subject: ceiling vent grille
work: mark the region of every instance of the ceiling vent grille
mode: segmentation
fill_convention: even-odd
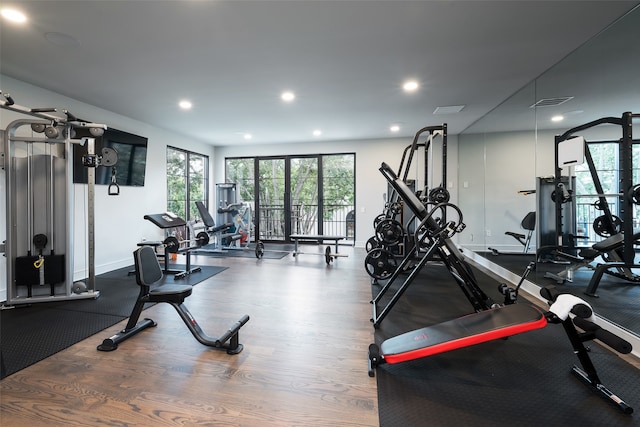
[[[464,105],[456,105],[452,106],[440,106],[436,108],[433,112],[434,115],[443,114],[452,114],[459,113],[466,106]]]
[[[544,98],[537,101],[537,102],[530,106],[530,108],[539,107],[544,107],[557,106],[562,104],[574,98],[575,97],[557,97],[553,98]]]

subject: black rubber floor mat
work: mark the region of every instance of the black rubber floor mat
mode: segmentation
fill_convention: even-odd
[[[601,398],[576,378],[571,372],[572,365],[580,365],[561,326],[550,324],[546,328],[406,363],[379,366],[376,373],[378,386],[380,426],[515,426],[565,425],[578,426],[628,426],[637,425],[635,420]],[[378,344],[388,337],[470,313],[473,309],[445,268],[440,265],[427,265],[375,332],[375,339]],[[603,383],[637,410],[640,410],[640,384],[638,371],[614,354],[596,344],[591,344],[591,355]],[[474,270],[483,290],[496,299],[498,282]],[[377,294],[380,286],[373,286],[373,295]]]
[[[127,318],[131,312],[139,291],[134,275],[127,275],[131,268],[123,268],[96,277],[96,290],[100,291],[100,298],[60,301],[15,306],[15,308],[0,310],[0,331],[2,363],[2,378],[27,367],[105,329]],[[182,279],[176,280],[170,274],[164,277],[165,284],[174,282],[193,285],[211,277],[228,268],[224,267],[201,266],[203,271],[189,275]],[[172,265],[172,268],[184,268],[184,266]]]

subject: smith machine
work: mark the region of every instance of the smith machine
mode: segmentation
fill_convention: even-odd
[[[97,298],[100,293],[95,290],[94,231],[94,201],[95,169],[100,166],[113,167],[117,162],[117,152],[110,148],[103,148],[100,155],[95,152],[95,138],[103,134],[108,126],[79,119],[68,111],[54,108],[29,108],[16,104],[9,93],[1,93],[0,108],[32,118],[19,118],[11,122],[3,132],[0,156],[0,167],[5,170],[6,184],[6,240],[0,248],[7,258],[7,295],[5,308],[20,304],[84,298]],[[74,198],[72,174],[72,144],[78,144],[86,148],[86,154],[82,157],[83,164],[88,170],[87,224],[88,278],[86,282],[73,280],[74,272]],[[118,185],[113,178],[108,193],[114,195],[120,194]],[[88,136],[78,138],[80,134]]]
[[[565,203],[572,200],[573,189],[563,189],[562,168],[575,166],[586,161],[594,184],[596,201],[593,206],[602,213],[593,222],[593,231],[604,240],[592,246],[594,256],[601,256],[604,261],[593,268],[595,271],[585,292],[588,296],[596,296],[596,290],[604,273],[632,282],[640,283],[640,277],[631,270],[640,267],[635,261],[635,247],[638,236],[634,231],[634,205],[640,205],[640,184],[633,183],[633,146],[634,142],[632,132],[633,120],[640,118],[640,114],[626,112],[620,117],[605,117],[573,128],[555,138],[555,157],[556,163],[555,184],[558,189],[562,189],[565,196],[555,198],[556,243],[559,255],[577,261],[579,265],[586,265],[594,259],[581,259],[562,252],[563,248],[575,248],[572,237],[562,232],[565,223],[572,220],[564,209]],[[615,125],[621,127],[621,139],[603,142],[617,142],[619,167],[618,193],[606,194],[591,153],[590,145],[600,143],[596,141],[586,141],[583,137],[576,134],[600,125]],[[610,198],[616,198],[619,216],[613,213],[609,202]]]

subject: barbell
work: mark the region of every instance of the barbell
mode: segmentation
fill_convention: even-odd
[[[210,240],[209,235],[205,232],[201,232],[197,234],[195,239],[180,240],[174,236],[169,236],[162,242],[166,252],[171,253],[178,253],[182,245],[186,245],[192,243],[190,242],[195,242],[196,246],[195,247],[201,247],[208,244]],[[194,248],[193,247],[189,247],[188,249]]]

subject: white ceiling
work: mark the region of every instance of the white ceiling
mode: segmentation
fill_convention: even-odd
[[[449,133],[456,135],[635,6],[637,1],[294,1],[151,1],[89,1],[2,1],[1,6],[15,6],[27,14],[30,21],[21,26],[0,21],[0,73],[52,91],[213,145],[222,145],[382,138],[390,136],[389,125],[401,122],[400,136],[411,136],[421,127],[448,123]],[[417,79],[421,85],[417,93],[405,94],[400,86],[408,78]],[[466,105],[459,114],[433,115],[436,107]],[[296,101],[287,105],[280,100],[280,93],[286,89],[296,92]],[[184,97],[194,103],[191,111],[180,111],[176,103]],[[315,128],[324,132],[318,139],[310,134]],[[243,139],[243,132],[254,135],[250,143]],[[19,105],[20,93],[12,93]],[[99,122],[100,117],[82,117]],[[11,92],[11,87],[0,87],[2,91]]]

